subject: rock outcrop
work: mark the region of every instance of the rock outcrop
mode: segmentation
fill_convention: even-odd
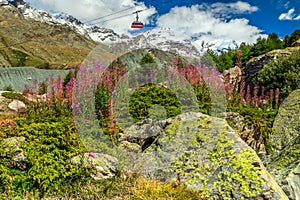
[[[154,123],[148,119],[125,130],[124,136],[120,139],[121,143],[126,142],[134,143],[140,145],[143,150],[143,153],[138,153],[130,152],[130,156],[129,169],[137,169],[140,173],[149,178],[157,179],[161,181],[173,180],[180,184],[185,183],[191,188],[200,190],[206,196],[212,199],[222,199],[226,198],[233,199],[288,199],[284,192],[265,168],[256,154],[233,130],[224,120],[199,113],[193,113],[192,112],[182,114],[176,117]]]
[[[300,39],[299,39],[293,43],[292,46],[293,47],[300,47]]]
[[[15,99],[14,100],[3,97],[2,94],[4,92],[8,92],[6,91],[0,91],[0,115],[8,116],[12,116],[17,114],[18,113],[22,113],[26,110],[26,106],[22,101]]]
[[[15,111],[18,112],[22,111],[26,109],[26,104],[25,106],[24,102],[14,99],[11,103],[8,104],[8,108],[10,108],[10,109]]]
[[[246,85],[253,85],[253,82],[258,75],[259,71],[264,68],[264,66],[273,60],[277,60],[276,59],[290,56],[294,51],[300,50],[300,47],[289,47],[285,49],[275,50],[271,51],[267,53],[251,59],[242,70],[242,74],[245,78]]]
[[[300,136],[300,114],[299,116],[300,110],[300,89],[293,91],[285,100],[280,106],[278,113],[274,122],[274,123],[273,127],[276,132],[276,134],[271,135],[270,138],[271,143],[274,144],[275,149],[281,150],[287,146],[288,146],[295,142],[296,138]]]
[[[299,171],[300,167],[300,105],[300,90],[295,90],[287,97],[280,107],[273,126],[276,133],[270,136],[270,140],[274,147],[276,153],[269,158],[269,163],[266,163],[268,169],[275,179],[282,187],[285,192],[291,200],[295,200],[300,199],[300,175]]]

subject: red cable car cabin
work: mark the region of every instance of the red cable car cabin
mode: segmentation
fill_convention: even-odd
[[[136,21],[138,22],[133,22],[131,26],[131,28],[143,28],[144,27],[142,22],[140,22]]]
[[[131,28],[143,28],[144,27],[142,22],[139,22],[138,12],[141,12],[143,10],[140,10],[135,12],[132,14],[136,14],[136,21],[132,23]]]

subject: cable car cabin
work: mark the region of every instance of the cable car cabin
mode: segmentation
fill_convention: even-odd
[[[143,28],[144,27],[142,22],[141,22],[135,21],[137,22],[133,22],[131,26],[131,28]]]
[[[143,28],[144,27],[142,22],[139,21],[139,18],[138,13],[142,11],[143,10],[138,10],[140,11],[136,11],[132,14],[136,14],[136,21],[133,22],[131,26],[131,28]]]

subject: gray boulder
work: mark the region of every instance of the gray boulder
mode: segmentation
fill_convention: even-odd
[[[8,105],[13,101],[10,99],[8,99],[4,97],[1,94],[5,91],[0,91],[0,115],[11,116],[9,115],[14,115],[16,112],[15,111],[8,108]]]
[[[10,103],[8,104],[8,108],[10,108],[10,109],[15,111],[18,112],[22,111],[23,112],[26,108],[26,104],[25,106],[24,102],[20,101],[15,99],[16,100],[14,100]]]
[[[290,172],[286,179],[288,183],[289,187],[290,185],[291,190],[294,194],[294,196],[291,195],[293,194],[288,195],[293,197],[289,199],[293,199],[297,200],[300,199],[300,164],[298,164],[298,165],[294,170]]]
[[[277,150],[281,150],[292,143],[294,143],[295,139],[300,136],[300,89],[293,91],[284,101],[280,106],[278,113],[275,119],[273,127],[276,133],[270,136],[270,140],[271,142]]]
[[[76,156],[71,159],[71,163],[75,165],[80,165],[87,168],[91,168],[93,169],[93,173],[91,175],[94,180],[102,180],[111,178],[115,176],[115,175],[118,171],[118,167],[119,163],[118,159],[112,156],[106,154],[100,153],[85,153],[84,155],[80,155]]]
[[[208,198],[213,199],[288,199],[286,195],[265,168],[256,154],[233,130],[224,120],[199,113],[190,112],[182,114],[176,117],[154,123],[150,120],[143,121],[140,126],[147,128],[142,128],[137,125],[131,127],[125,131],[126,135],[126,141],[139,144],[143,149],[143,153],[136,153],[134,157],[131,151],[131,156],[130,169],[138,169],[141,174],[149,178],[165,181],[173,180],[180,184],[186,184],[189,188],[199,190]],[[152,127],[156,127],[157,133],[153,133]],[[147,140],[147,134],[149,139],[147,145],[143,146]],[[139,136],[143,136],[139,141]]]
[[[270,141],[274,146],[275,154],[268,159],[267,168],[291,200],[295,200],[300,199],[300,189],[299,185],[300,181],[299,167],[300,163],[300,100],[300,90],[295,90],[287,97],[280,107],[273,126],[275,133],[270,136]]]

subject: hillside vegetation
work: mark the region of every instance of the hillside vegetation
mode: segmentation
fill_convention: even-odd
[[[8,6],[6,7],[0,7],[0,66],[32,66],[42,68],[56,68],[62,66],[73,66],[79,64],[97,44],[92,40],[77,33],[68,26],[51,24],[35,21],[31,19],[25,19],[23,15],[18,10],[18,9],[12,6]]]
[[[284,40],[280,40],[279,36],[275,33],[269,34],[267,38],[258,37],[256,43],[252,44],[242,43],[232,48],[224,49],[221,52],[217,53],[210,50],[207,51],[208,55],[210,55],[215,63],[219,71],[223,71],[233,67],[237,65],[238,59],[238,49],[241,55],[240,59],[242,68],[252,59],[258,56],[260,56],[274,50],[278,50],[277,52],[281,50],[287,51],[289,52],[295,50],[294,46],[295,47],[300,46],[300,29],[295,31],[290,35],[286,35]]]

